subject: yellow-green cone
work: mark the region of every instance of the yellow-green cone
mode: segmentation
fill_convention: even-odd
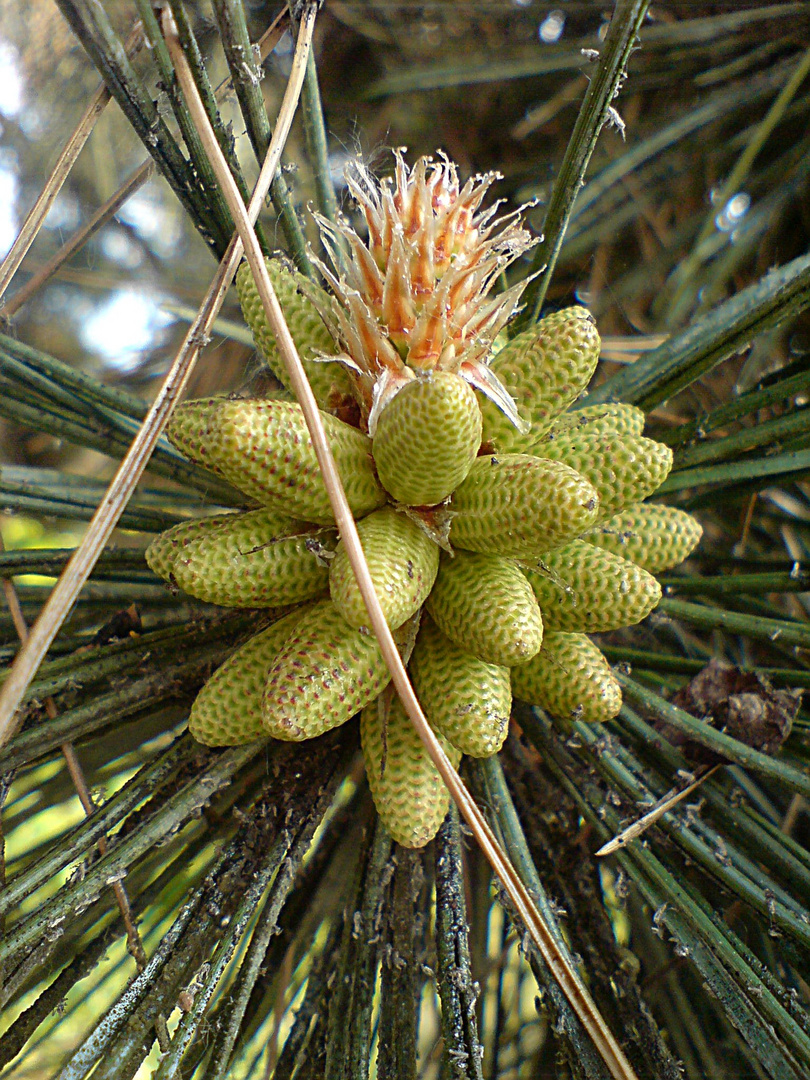
[[[435,505],[450,495],[470,470],[481,442],[481,415],[475,394],[467,382],[457,374],[438,371],[407,383],[382,410],[373,439],[373,455],[381,483],[396,501],[409,505]]]
[[[563,434],[605,434],[642,436],[646,419],[642,410],[632,405],[621,403],[611,403],[588,406],[564,413],[554,423],[547,434],[547,439],[553,439]]]
[[[455,547],[517,558],[530,558],[559,546],[590,528],[596,522],[599,511],[599,496],[590,482],[567,465],[526,455],[507,454],[479,457],[465,480],[454,493],[451,506],[453,513],[449,542]]]
[[[525,664],[514,667],[511,673],[513,694],[516,698],[541,707],[554,716],[563,719],[580,719],[589,723],[606,722],[618,713],[622,703],[621,688],[604,657],[595,644],[583,634],[547,631],[541,651]]]
[[[628,508],[606,521],[584,537],[588,542],[633,562],[651,573],[656,573],[679,565],[698,544],[702,535],[702,527],[691,515],[677,508],[655,505],[641,505]]]
[[[279,259],[264,259],[267,270],[319,407],[326,409],[337,400],[352,394],[351,376],[342,364],[334,362],[314,362],[311,357],[336,354],[339,350],[312,301],[299,290],[301,274],[287,269]],[[236,276],[236,286],[244,317],[253,334],[256,345],[275,375],[285,387],[289,387],[289,377],[264,311],[249,265],[244,261]]]
[[[161,549],[169,547],[173,552],[169,573],[162,575],[190,595],[209,603],[233,607],[270,607],[296,603],[315,597],[328,587],[329,572],[325,563],[316,556],[319,549],[334,550],[337,540],[335,530],[318,530],[280,515],[274,510],[262,509],[246,513],[226,515],[204,521],[206,526],[189,539],[182,524],[180,543],[173,536],[178,526],[157,538],[145,554],[154,570],[160,562],[169,561]]]
[[[632,625],[644,619],[658,603],[661,596],[660,584],[649,573],[627,560],[581,540],[576,540],[542,558],[547,573],[525,569],[525,575],[534,591],[547,629],[589,633],[602,632]]]
[[[586,478],[597,491],[600,499],[599,521],[609,518],[625,507],[641,501],[656,490],[664,480],[671,469],[673,457],[671,449],[663,444],[641,436],[586,434],[573,432],[545,442],[538,446],[535,451],[538,456],[565,463]]]
[[[508,668],[483,662],[452,642],[429,617],[424,616],[409,666],[409,671],[422,707],[432,727],[446,738],[462,753],[475,757],[487,757],[499,751],[507,735],[511,708],[510,674]]]
[[[301,620],[278,654],[269,672],[262,701],[262,720],[265,733],[288,741],[300,741],[315,737],[344,723],[380,693],[389,680],[389,674],[376,639],[349,626],[329,600],[315,605]]]
[[[262,725],[262,695],[269,670],[277,654],[309,608],[305,606],[287,614],[244,644],[219,667],[205,684],[192,705],[189,721],[189,731],[196,740],[210,746],[240,745],[268,736]]]
[[[173,581],[173,569],[175,561],[192,542],[205,535],[231,515],[218,515],[214,517],[194,519],[180,523],[158,535],[151,541],[144,554],[148,565],[153,572],[167,581]],[[289,527],[293,520],[287,516],[278,514],[276,518],[282,531]]]
[[[222,477],[225,475],[220,467],[212,458],[208,436],[208,427],[211,418],[221,406],[229,400],[225,395],[212,397],[184,402],[175,409],[167,425],[166,434],[172,445],[194,463],[201,465]]]
[[[428,756],[415,729],[395,694],[387,707],[385,695],[364,709],[361,716],[361,738],[368,782],[380,818],[394,840],[406,848],[422,848],[435,836],[449,808],[450,796],[440,775]],[[458,766],[462,754],[437,735],[454,768]]]
[[[371,514],[358,523],[358,532],[378,597],[390,627],[395,630],[420,608],[432,588],[439,565],[439,548],[414,521],[392,508],[384,508]],[[334,605],[352,627],[370,626],[369,617],[342,541],[331,564],[329,576],[330,593]]]
[[[300,407],[295,403],[273,400],[237,400],[215,399],[216,405],[202,410],[196,402],[181,405],[170,422],[167,436],[182,450],[181,442],[175,440],[176,431],[181,430],[185,442],[189,441],[189,429],[195,426],[198,439],[205,441],[207,459],[238,488],[260,502],[280,505],[293,516],[321,524],[332,524],[333,517],[313,446]],[[322,419],[353,513],[359,517],[384,504],[386,496],[375,475],[370,454],[372,444],[365,434],[329,414],[321,413]]]
[[[594,320],[585,308],[576,306],[548,315],[533,327],[516,337],[497,353],[490,367],[514,399],[521,417],[532,424],[531,431],[523,437],[495,404],[487,398],[479,397],[484,422],[483,439],[497,451],[524,450],[536,443],[558,415],[578,397],[590,380],[598,360],[600,341]]]
[[[435,584],[426,604],[427,609],[444,634],[461,647],[487,663],[510,667],[528,659],[538,651],[542,643],[543,621],[531,588],[522,572],[512,563],[500,557],[458,550],[453,558],[443,553]]]

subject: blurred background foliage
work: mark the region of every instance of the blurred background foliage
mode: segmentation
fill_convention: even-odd
[[[700,553],[668,583],[663,609],[639,628],[605,638],[605,652],[623,667],[628,705],[608,732],[553,727],[529,712],[498,763],[474,767],[468,777],[555,926],[558,915],[591,989],[641,1076],[699,1078],[799,1078],[810,1073],[808,714],[800,710],[785,745],[725,736],[666,701],[714,656],[768,674],[777,687],[808,686],[807,586],[810,345],[806,256],[810,234],[809,3],[671,3],[651,4],[609,127],[600,133],[545,302],[550,309],[581,301],[596,314],[605,345],[596,384],[648,409],[650,431],[677,447],[667,498],[698,513],[706,532]],[[168,593],[147,571],[140,554],[150,533],[227,498],[163,447],[28,695],[24,728],[4,751],[5,1015],[0,1042],[4,1077],[244,1076],[533,1077],[603,1076],[545,971],[495,898],[487,867],[451,819],[425,857],[393,852],[373,822],[349,730],[301,749],[205,751],[181,734],[189,703],[207,674],[256,624],[255,615],[219,612]],[[150,178],[23,304],[19,292],[144,162],[145,149],[114,103],[103,113],[9,291],[0,345],[1,569],[14,580],[29,623],[81,532],[178,347],[215,268],[210,249],[164,178]],[[327,1],[318,19],[314,46],[326,122],[329,177],[342,204],[344,163],[354,154],[387,172],[391,146],[407,146],[410,158],[444,149],[465,175],[496,168],[507,211],[523,204],[538,233],[612,9],[603,0],[392,3]],[[0,254],[7,250],[100,77],[52,0],[0,0]],[[265,384],[232,294],[191,381],[190,396]],[[624,823],[702,766],[696,742],[732,761],[641,842],[601,863],[591,853]],[[310,244],[319,243],[307,211],[319,192],[299,119],[288,142],[283,173]],[[123,878],[147,957],[160,959],[143,996],[124,993],[135,971],[109,884]],[[229,70],[210,4],[184,5],[214,87]],[[293,40],[287,31],[265,62],[262,91],[272,123],[290,68]],[[248,185],[259,172],[237,103],[222,105]],[[771,268],[790,265],[795,291],[768,317],[759,284]],[[133,67],[172,125],[151,48],[139,49]],[[65,760],[74,743],[98,811],[86,820]],[[282,8],[259,0],[242,4],[255,42]],[[737,296],[750,286],[751,329],[726,349]],[[684,329],[695,325],[694,370],[668,384],[662,364],[689,353]],[[138,14],[134,2],[101,4],[123,41]],[[287,247],[273,210],[262,218],[269,247]],[[4,660],[17,649],[12,616],[0,613]],[[51,356],[94,380],[77,386]],[[106,1043],[96,1021],[117,1002]],[[778,709],[761,687],[752,693],[760,710]],[[94,845],[106,831],[111,851],[101,859]],[[303,859],[317,827],[316,853]]]

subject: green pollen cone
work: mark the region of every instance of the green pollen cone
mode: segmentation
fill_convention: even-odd
[[[189,721],[189,731],[196,740],[209,746],[239,745],[268,737],[262,725],[262,695],[270,667],[282,646],[309,609],[305,606],[288,613],[245,643],[222,664],[205,684],[192,705]]]
[[[396,694],[387,702],[388,695],[384,695],[363,709],[360,721],[362,746],[369,786],[380,818],[394,840],[405,847],[414,848],[424,847],[435,835],[450,807],[450,795],[441,777],[429,756]],[[437,735],[454,768],[458,766],[462,754]]]
[[[633,562],[652,574],[678,566],[698,544],[702,535],[702,528],[695,518],[680,509],[657,505],[640,505],[625,509],[582,538],[588,542]]]
[[[580,719],[589,723],[605,722],[615,716],[621,708],[622,698],[620,685],[597,646],[583,634],[547,631],[541,651],[528,662],[512,669],[511,675],[513,695],[520,700],[540,706],[554,716],[561,719]]]
[[[487,757],[499,751],[507,735],[511,709],[510,673],[507,667],[485,663],[452,642],[429,617],[424,617],[410,662],[409,669],[419,700],[432,727],[464,754],[474,757]]]
[[[483,439],[497,451],[526,450],[537,442],[559,414],[577,398],[589,383],[598,361],[600,341],[594,320],[585,308],[576,306],[549,315],[505,345],[492,360],[491,368],[516,402],[520,416],[532,424],[531,431],[523,437],[495,404],[481,394],[479,398],[483,419]]]
[[[150,542],[144,553],[146,561],[152,571],[167,581],[172,581],[174,564],[177,559],[192,542],[207,535],[230,515],[219,515],[215,517],[195,519],[183,522],[161,533]],[[272,512],[281,531],[293,524],[293,518]]]
[[[221,406],[229,400],[225,395],[183,402],[174,411],[167,425],[166,434],[172,445],[190,460],[205,467],[221,477],[225,476],[224,472],[211,457],[208,433],[209,422]]]
[[[542,558],[545,570],[523,570],[539,603],[546,628],[572,632],[597,633],[632,625],[646,617],[658,603],[661,597],[660,585],[655,578],[632,562],[580,540],[576,540]]]
[[[541,457],[565,463],[586,478],[598,492],[600,502],[599,521],[609,518],[627,506],[639,502],[657,490],[671,469],[673,457],[671,449],[663,444],[640,436],[586,434],[587,428],[580,432],[566,433],[537,447],[535,453]]]
[[[353,393],[351,377],[343,365],[336,362],[316,362],[311,359],[316,356],[335,355],[339,350],[312,301],[299,290],[301,275],[288,269],[277,259],[264,259],[267,270],[316,399],[321,408],[326,409],[340,399]],[[253,334],[256,345],[274,374],[285,387],[290,387],[289,377],[267,318],[249,264],[243,262],[236,276],[236,287],[244,317]]]
[[[509,561],[496,556],[459,551],[452,557],[443,553],[436,582],[426,603],[427,609],[442,632],[463,649],[487,663],[508,667],[527,660],[540,649],[543,633],[543,619],[529,583],[519,568]]]
[[[265,733],[287,741],[301,741],[315,737],[344,723],[380,693],[389,680],[389,673],[375,637],[350,627],[329,600],[314,606],[301,620],[278,654],[269,672],[262,701],[262,720]]]
[[[408,505],[435,505],[449,496],[470,470],[481,442],[481,414],[474,392],[463,378],[450,372],[436,371],[408,382],[382,410],[373,439],[373,455],[381,483],[396,501]]]
[[[308,525],[285,518],[273,510],[262,509],[242,514],[226,515],[202,521],[205,527],[190,538],[182,535],[179,544],[173,537],[177,527],[157,538],[147,552],[147,560],[152,565],[149,554],[153,545],[170,545],[174,552],[169,574],[163,574],[185,592],[205,602],[234,607],[269,607],[301,602],[316,596],[327,588],[329,573],[326,563],[317,557],[321,550],[333,551],[338,539],[334,530],[317,530]]]
[[[633,435],[638,437],[643,434],[646,418],[643,411],[632,405],[621,403],[612,403],[588,406],[564,413],[555,422],[547,434],[547,438],[553,439],[563,434]]]
[[[596,522],[599,511],[599,496],[589,481],[565,464],[525,455],[507,454],[479,457],[465,480],[454,493],[451,508],[453,512],[449,542],[455,547],[517,558],[530,558],[561,545],[585,531]]]
[[[439,566],[439,548],[418,525],[403,514],[391,508],[384,508],[371,514],[358,523],[358,531],[377,594],[390,627],[395,630],[420,608],[432,588]],[[342,541],[331,564],[329,576],[330,595],[335,606],[352,628],[370,625],[367,611]]]
[[[196,402],[181,405],[169,424],[168,435],[173,442],[176,426],[188,441],[190,424],[197,424],[199,441],[205,441],[207,458],[230,482],[259,502],[280,505],[293,516],[321,524],[332,524],[334,519],[311,440],[299,404],[275,400],[237,400],[215,399],[216,405],[201,410]],[[375,475],[371,459],[371,442],[363,433],[327,413],[320,413],[353,513],[359,517],[384,504],[386,496]]]

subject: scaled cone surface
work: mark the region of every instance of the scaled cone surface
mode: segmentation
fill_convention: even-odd
[[[422,158],[410,170],[397,150],[394,179],[379,181],[359,162],[346,173],[349,190],[366,222],[366,241],[347,222],[318,219],[329,262],[316,261],[325,283],[317,286],[275,259],[267,267],[310,379],[382,605],[427,713],[451,759],[497,752],[506,734],[512,692],[561,718],[601,722],[622,704],[618,683],[588,633],[627,626],[644,618],[657,604],[661,590],[651,571],[672,567],[688,555],[700,538],[700,526],[683,511],[643,504],[667,475],[673,458],[668,447],[643,436],[644,415],[632,405],[578,406],[598,362],[600,343],[594,319],[582,306],[554,312],[508,342],[504,328],[517,310],[525,280],[497,292],[494,285],[534,241],[515,214],[500,219],[481,207],[495,174],[460,182],[452,161]],[[348,560],[333,530],[333,515],[300,407],[281,390],[261,400],[217,397],[180,405],[167,430],[176,448],[246,494],[245,511],[184,524],[155,539],[146,556],[154,572],[203,600],[228,605],[300,605],[243,646],[212,675],[192,708],[191,733],[214,746],[268,737],[297,741],[315,737],[362,711],[361,730],[369,783],[380,814],[395,840],[412,847],[429,842],[447,811],[448,794],[394,693]],[[288,379],[249,271],[241,267],[236,285],[258,349],[282,384]]]

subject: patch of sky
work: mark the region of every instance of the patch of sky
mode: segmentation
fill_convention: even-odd
[[[564,13],[559,10],[552,10],[543,20],[540,24],[538,31],[538,35],[541,41],[546,44],[552,44],[557,42],[563,34],[566,19]]]
[[[40,295],[39,303],[33,311],[31,317],[42,325],[46,325],[55,318],[61,318],[78,325],[91,316],[95,308],[93,301],[84,291],[71,285],[53,282]]]
[[[164,329],[174,321],[174,316],[161,309],[159,303],[147,293],[130,289],[121,289],[114,292],[83,321],[80,330],[80,337],[83,345],[106,360],[109,365],[120,371],[127,372],[136,369],[143,353],[161,341]]]
[[[132,227],[158,257],[163,258],[175,257],[183,238],[179,215],[173,212],[161,198],[156,187],[148,186],[133,195],[118,212],[117,217],[126,224]]]
[[[63,229],[71,231],[78,227],[80,220],[80,209],[78,199],[70,193],[63,190],[57,197],[46,218],[44,224],[45,228],[52,229]]]
[[[331,181],[336,190],[342,190],[346,185],[345,169],[347,164],[353,159],[353,155],[346,150],[342,148],[331,152],[328,156],[328,163]]]
[[[750,196],[744,192],[739,192],[730,198],[715,219],[715,226],[719,231],[732,233],[750,208],[751,202]]]
[[[288,29],[284,33],[276,45],[273,54],[278,56],[290,54],[293,52],[293,39]]]
[[[15,121],[28,139],[33,140],[41,136],[47,127],[46,116],[43,110],[38,107],[35,101],[25,101],[24,81],[20,70],[18,52],[12,44],[0,37],[0,117]]]
[[[272,53],[270,58],[270,62],[275,69],[285,77],[289,76],[292,66],[294,44],[293,39],[289,31],[285,31]]]
[[[50,127],[46,110],[39,107],[30,101],[18,118],[20,128],[29,141],[35,141],[43,136]]]
[[[0,39],[0,114],[7,118],[16,118],[20,114],[24,100],[23,83],[19,70],[17,50],[7,41]]]
[[[143,263],[144,255],[141,248],[122,228],[108,227],[103,229],[99,237],[98,245],[104,257],[125,269],[135,269]]]
[[[4,256],[10,249],[16,238],[19,226],[16,210],[16,204],[19,191],[19,183],[16,164],[16,155],[9,151],[4,152],[0,151],[0,257]]]

